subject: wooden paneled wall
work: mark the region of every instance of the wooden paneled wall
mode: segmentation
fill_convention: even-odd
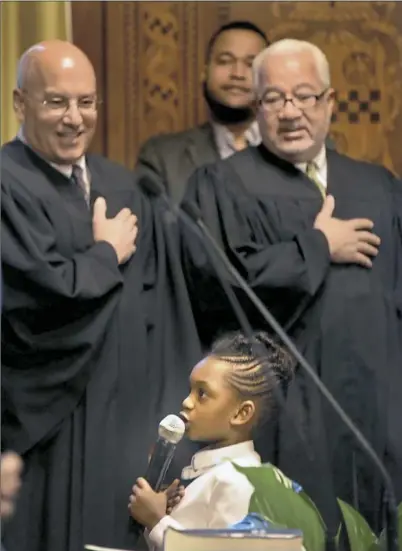
[[[213,31],[223,23],[237,19],[247,19],[262,27],[273,41],[287,36],[310,40],[322,48],[330,59],[333,83],[338,92],[338,106],[332,126],[332,134],[340,150],[358,158],[380,162],[402,175],[402,2],[255,2],[251,1],[193,2],[170,1],[148,2],[93,2],[73,2],[73,24],[74,40],[89,56],[95,66],[103,102],[100,112],[98,131],[92,148],[133,168],[140,144],[155,133],[181,130],[202,122],[206,115],[200,84],[206,44]]]

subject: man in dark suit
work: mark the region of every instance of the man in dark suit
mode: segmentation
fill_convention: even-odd
[[[250,145],[254,146],[260,143],[260,134],[255,118],[255,108],[251,66],[256,55],[268,45],[269,41],[263,31],[253,24],[245,21],[235,21],[221,27],[211,38],[207,47],[205,71],[203,77],[203,93],[210,112],[210,121],[191,129],[177,133],[154,136],[147,141],[140,150],[137,166],[147,165],[161,177],[166,186],[168,192],[174,200],[180,201],[184,193],[187,180],[197,167],[229,156],[233,153],[243,149]]]

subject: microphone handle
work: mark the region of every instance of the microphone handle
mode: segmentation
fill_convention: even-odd
[[[163,484],[165,477],[174,455],[177,445],[169,442],[160,436],[155,445],[146,473],[144,477],[155,492],[159,492]],[[130,530],[133,534],[135,539],[135,544],[137,544],[139,539],[143,533],[145,529],[143,525],[131,517],[130,517],[129,522],[130,526]]]
[[[185,214],[195,222],[228,272],[246,294],[256,308],[278,336],[311,379],[324,397],[357,440],[383,479],[385,490],[384,500],[387,511],[386,536],[387,551],[399,551],[398,536],[398,514],[395,495],[391,478],[383,463],[371,445],[320,379],[314,370],[300,352],[281,326],[272,315],[246,281],[232,264],[201,218],[198,207],[188,201],[181,206]]]
[[[176,444],[173,444],[164,439],[159,437],[152,453],[145,477],[144,477],[155,492],[159,492],[163,484],[166,474],[174,455],[176,448]]]

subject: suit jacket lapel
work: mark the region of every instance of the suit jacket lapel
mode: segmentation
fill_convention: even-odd
[[[186,148],[186,152],[194,167],[197,168],[206,164],[215,162],[220,159],[217,147],[215,142],[213,130],[211,124],[208,122],[197,128],[197,132],[193,133]]]

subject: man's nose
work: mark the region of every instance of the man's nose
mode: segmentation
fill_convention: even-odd
[[[283,120],[289,119],[291,120],[302,117],[302,112],[299,108],[294,105],[293,101],[290,98],[286,100],[285,104],[279,113],[279,118]]]
[[[231,77],[237,80],[245,80],[247,75],[247,71],[245,66],[243,62],[239,60],[238,60],[234,62],[233,63],[231,67]]]
[[[78,126],[82,123],[83,119],[81,111],[78,106],[77,102],[73,100],[71,100],[67,109],[64,115],[63,119],[67,122],[74,125],[74,126]]]

